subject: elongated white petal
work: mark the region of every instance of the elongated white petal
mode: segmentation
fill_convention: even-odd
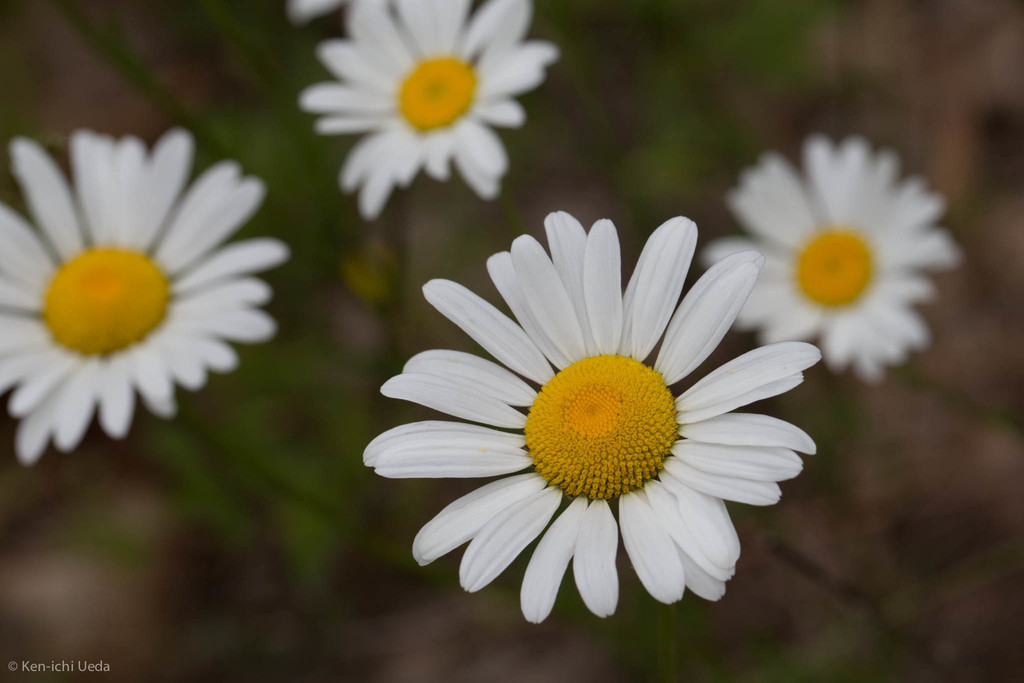
[[[465,332],[490,354],[514,371],[541,384],[545,383],[554,375],[545,357],[521,328],[490,304],[461,285],[447,280],[433,280],[424,285],[423,292],[428,302]]]
[[[132,387],[128,360],[124,356],[116,355],[109,359],[98,388],[99,412],[100,423],[106,433],[111,437],[117,439],[123,438],[127,433],[134,413],[135,399]]]
[[[673,445],[672,452],[684,462],[693,467],[708,473],[761,481],[782,481],[791,479],[799,474],[803,466],[801,458],[793,451],[787,448],[772,447],[733,446],[684,440]]]
[[[583,333],[571,300],[554,266],[540,244],[529,235],[517,237],[511,248],[511,258],[523,293],[524,303],[538,322],[543,332],[558,350],[562,357],[571,362],[585,357],[587,352]]]
[[[496,514],[538,492],[546,486],[545,480],[534,472],[500,479],[481,487],[451,503],[422,528],[415,538],[412,549],[413,555],[419,564],[425,565],[447,553],[473,538]]]
[[[495,426],[511,428],[524,428],[526,421],[526,416],[507,404],[482,392],[458,383],[449,378],[443,378],[421,373],[405,373],[389,379],[381,388],[381,393],[388,397],[410,401],[461,418]]]
[[[619,589],[618,578],[615,564],[618,545],[619,531],[607,500],[591,501],[584,515],[574,553],[573,568],[575,581],[581,597],[590,611],[600,618],[610,616],[616,609]]]
[[[512,406],[530,406],[536,398],[537,392],[511,372],[492,362],[469,353],[443,350],[432,350],[419,353],[410,359],[403,368],[403,372],[428,374],[440,377],[450,377],[465,381],[467,386],[474,386],[484,393]]]
[[[494,580],[544,529],[556,511],[561,500],[561,493],[557,488],[547,487],[497,513],[476,535],[467,547],[460,566],[460,583],[467,592],[476,592]]]
[[[31,214],[60,256],[66,259],[81,251],[84,245],[83,237],[67,182],[57,165],[35,141],[17,137],[11,144],[12,172],[19,183]]]
[[[42,291],[55,267],[52,257],[48,254],[31,226],[19,215],[4,204],[0,202],[0,242],[5,246],[0,251],[0,270],[12,279],[15,279],[36,291]]]
[[[584,263],[586,254],[588,237],[582,225],[576,219],[566,212],[553,212],[545,218],[544,224],[552,262],[571,300],[582,330],[588,354],[593,353],[594,347],[584,293]],[[608,273],[601,273],[602,277],[606,277]]]
[[[57,411],[57,423],[54,444],[61,452],[68,452],[80,442],[90,422],[96,408],[97,396],[97,384],[100,378],[100,359],[93,357],[83,363],[80,369],[58,390],[62,395]]]
[[[625,549],[641,582],[653,597],[663,603],[670,604],[682,599],[685,589],[684,570],[674,543],[651,508],[646,496],[641,490],[622,495],[619,500],[619,520]]]
[[[621,353],[642,361],[648,356],[661,336],[676,306],[694,252],[697,236],[697,226],[689,219],[678,217],[665,222],[648,239],[624,294],[624,326],[621,347]]]
[[[446,443],[456,443],[462,445],[476,444],[485,448],[491,447],[504,450],[521,450],[525,445],[525,437],[521,434],[510,433],[468,423],[444,421],[424,421],[401,425],[381,434],[368,444],[363,453],[364,464],[374,466],[381,454],[388,451],[414,448],[423,444],[438,445]]]
[[[288,247],[278,240],[270,238],[256,238],[230,244],[219,250],[184,274],[180,275],[173,285],[174,292],[182,295],[237,276],[264,271],[279,265],[288,259],[290,253]]]
[[[674,457],[668,457],[664,463],[664,469],[684,484],[707,495],[737,502],[760,506],[773,505],[781,498],[781,490],[777,483],[751,480],[707,473],[697,469]]]
[[[18,459],[22,465],[29,466],[38,461],[45,449],[50,436],[54,428],[61,394],[51,393],[49,397],[31,414],[21,421],[16,432],[15,443],[15,448]]]
[[[613,222],[602,219],[594,224],[587,239],[583,270],[583,296],[596,354],[614,354],[620,346],[623,323],[623,304],[621,282],[621,269],[619,241]]]
[[[525,439],[521,434],[511,434],[475,425],[433,421],[401,426],[384,433],[368,445],[364,453],[364,462],[374,467],[380,475],[394,478],[425,477],[480,477],[512,473],[530,466],[532,461],[524,449]]]
[[[787,390],[799,383],[802,371],[820,360],[822,354],[815,346],[801,342],[782,342],[753,350],[725,364],[712,372],[699,381],[677,399],[676,406],[680,412],[679,421],[684,424],[695,422],[722,414],[753,401],[765,398]]]
[[[549,615],[554,605],[560,585],[574,551],[588,503],[585,498],[577,497],[555,521],[541,539],[526,569],[521,589],[521,608],[525,618],[532,623],[540,623]]]
[[[682,425],[679,433],[686,438],[704,442],[740,446],[761,446],[789,448],[804,453],[813,454],[817,451],[814,442],[803,430],[783,420],[765,415],[744,413],[728,413],[704,421]]]
[[[663,376],[669,386],[682,379],[695,369],[712,353],[732,324],[745,302],[757,279],[758,273],[764,262],[764,257],[756,251],[733,254],[711,267],[694,285],[686,295],[669,324],[663,345],[654,366]]]

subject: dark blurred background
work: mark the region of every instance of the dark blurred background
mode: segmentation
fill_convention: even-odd
[[[126,442],[113,442],[95,430],[71,456],[50,452],[31,470],[16,464],[13,420],[0,419],[0,660],[103,659],[112,670],[89,679],[116,681],[610,682],[656,680],[774,682],[809,681],[1024,681],[1024,230],[1024,3],[1008,0],[571,0],[538,3],[532,35],[557,42],[563,53],[543,87],[525,97],[527,127],[502,133],[513,162],[501,200],[484,204],[458,180],[444,185],[422,178],[392,199],[380,222],[364,224],[334,181],[352,139],[317,138],[295,102],[302,87],[328,77],[313,56],[317,41],[343,33],[339,13],[298,29],[285,22],[284,0],[0,0],[0,141],[22,134],[40,139],[63,161],[69,132],[81,127],[153,140],[174,124],[197,134],[201,166],[230,157],[269,183],[268,202],[243,234],[274,234],[293,245],[294,260],[268,276],[278,295],[270,306],[282,329],[274,342],[243,350],[241,368],[194,395],[180,392],[181,416],[170,423],[140,414]],[[379,396],[376,388],[413,353],[431,347],[472,349],[471,343],[424,302],[418,288],[432,276],[456,279],[497,301],[483,263],[522,230],[540,235],[545,214],[563,208],[586,222],[611,217],[622,234],[626,264],[662,220],[681,213],[698,221],[701,243],[736,230],[721,199],[741,170],[769,148],[796,159],[804,136],[818,130],[837,138],[857,132],[902,154],[904,172],[924,175],[950,201],[946,222],[966,252],[963,267],[938,279],[939,297],[923,309],[936,338],[931,348],[872,388],[816,366],[802,387],[763,409],[807,428],[820,447],[772,509],[731,505],[744,552],[724,600],[711,605],[691,595],[669,610],[648,597],[622,556],[618,614],[604,621],[590,615],[567,580],[552,617],[540,627],[525,623],[517,605],[524,558],[480,594],[467,595],[457,586],[458,553],[420,569],[409,552],[417,528],[473,482],[383,480],[361,464],[362,448],[378,432],[429,413]],[[732,333],[708,365],[750,349],[752,337]],[[5,158],[0,167],[0,201],[22,207]],[[64,680],[60,674],[9,674],[3,680]]]

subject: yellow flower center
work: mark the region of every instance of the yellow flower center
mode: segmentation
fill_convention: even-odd
[[[79,255],[62,266],[53,279],[46,294],[44,318],[56,340],[65,346],[88,355],[111,353],[141,340],[163,320],[169,299],[168,281],[158,267],[146,255],[114,249],[93,249]]]
[[[551,484],[559,487],[569,496],[583,495],[591,499],[609,499],[639,488],[657,474],[677,437],[678,426],[673,396],[658,372],[631,358],[614,355],[602,355],[581,360],[562,370],[543,387],[530,410],[525,430],[526,440],[536,470]]]
[[[797,270],[797,279],[804,294],[815,302],[827,306],[842,306],[854,302],[863,292],[872,277],[872,257],[866,242],[854,232],[843,229],[835,229],[820,235],[807,244],[800,255]]]
[[[443,57],[422,62],[406,77],[400,92],[400,110],[410,124],[420,130],[426,131],[451,125],[465,113],[472,104],[477,82],[475,74],[470,65],[455,57]]]

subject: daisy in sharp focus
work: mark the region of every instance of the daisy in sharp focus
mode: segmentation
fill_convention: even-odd
[[[544,80],[546,67],[557,59],[558,49],[547,41],[523,41],[532,17],[531,0],[489,0],[469,17],[470,0],[396,0],[394,10],[382,2],[360,2],[353,6],[347,21],[351,39],[325,41],[319,48],[320,59],[339,81],[311,86],[302,93],[301,106],[307,111],[322,115],[315,127],[320,134],[365,134],[350,152],[339,179],[344,192],[359,190],[359,211],[367,219],[377,218],[395,186],[407,186],[422,167],[435,180],[448,180],[452,162],[472,189],[485,200],[496,197],[509,164],[506,150],[492,127],[519,127],[525,122],[525,113],[514,97],[537,87]]]
[[[765,269],[738,320],[739,327],[758,330],[761,342],[819,338],[825,361],[835,372],[850,366],[865,381],[881,380],[885,366],[903,363],[909,350],[923,349],[929,343],[929,328],[911,305],[933,296],[933,285],[923,271],[949,269],[957,264],[961,254],[946,230],[935,227],[944,210],[943,197],[928,191],[922,179],[898,180],[899,160],[890,150],[873,153],[864,139],[853,136],[837,146],[822,136],[811,136],[804,145],[805,178],[799,176],[785,159],[774,153],[766,154],[757,166],[742,173],[740,185],[726,197],[737,220],[752,234],[751,239],[732,237],[713,242],[704,253],[709,263],[739,250],[756,249],[766,255]]]
[[[229,372],[239,361],[229,342],[260,343],[275,334],[275,323],[259,307],[270,299],[270,287],[251,275],[278,265],[288,258],[287,246],[274,239],[256,238],[221,246],[255,213],[265,196],[262,181],[242,175],[236,162],[221,162],[208,169],[186,190],[195,144],[188,132],[169,131],[149,153],[138,138],[116,140],[82,130],[71,137],[70,156],[74,189],[38,143],[20,138],[10,144],[13,170],[36,228],[0,202],[0,394],[12,388],[8,412],[20,420],[15,447],[21,463],[33,464],[51,439],[60,451],[75,449],[95,414],[107,435],[121,439],[129,429],[138,395],[150,411],[164,418],[175,414],[174,384],[193,390],[204,386],[208,371]]]
[[[467,289],[448,280],[433,280],[423,288],[426,299],[503,365],[465,352],[440,350],[422,352],[381,388],[385,396],[412,401],[470,422],[430,421],[402,425],[377,437],[365,450],[364,462],[384,477],[500,477],[450,504],[418,533],[413,545],[414,557],[423,565],[469,542],[460,567],[461,586],[473,593],[493,581],[537,536],[541,537],[526,570],[520,595],[526,619],[540,623],[550,612],[570,560],[579,594],[590,610],[602,618],[615,612],[618,596],[616,561],[619,535],[642,584],[659,602],[678,602],[686,587],[707,600],[720,599],[741,551],[723,499],[758,505],[773,505],[781,495],[777,482],[797,476],[803,463],[795,451],[814,452],[814,442],[796,426],[765,415],[731,412],[753,402],[788,391],[802,382],[802,371],[821,359],[817,348],[797,341],[754,349],[673,392],[717,347],[753,286],[764,259],[756,252],[738,253],[712,266],[677,305],[696,243],[697,227],[686,218],[671,219],[651,235],[623,295],[617,232],[609,220],[598,221],[589,233],[569,214],[555,213],[545,222],[551,258],[532,236],[517,237],[510,251],[491,256],[487,265],[493,282],[519,323]]]

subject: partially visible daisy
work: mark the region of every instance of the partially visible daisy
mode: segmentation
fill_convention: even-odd
[[[275,334],[275,322],[258,308],[270,299],[270,287],[250,275],[281,264],[289,255],[284,243],[262,237],[222,246],[257,210],[265,195],[262,181],[242,175],[237,162],[222,162],[209,168],[186,190],[195,145],[190,134],[179,130],[167,133],[149,153],[138,138],[113,139],[82,130],[71,137],[70,159],[75,188],[39,145],[28,139],[15,139],[10,146],[13,168],[35,227],[0,202],[0,393],[13,388],[8,411],[21,421],[16,438],[16,453],[23,464],[35,463],[51,438],[59,450],[69,451],[78,445],[94,414],[110,437],[124,437],[132,421],[137,393],[149,411],[166,418],[175,414],[174,384],[193,390],[204,386],[208,371],[227,372],[237,367],[237,354],[227,342],[260,343]]]
[[[724,499],[765,506],[780,500],[779,481],[797,476],[803,463],[795,451],[814,452],[814,442],[796,426],[765,415],[731,412],[752,402],[788,391],[802,382],[802,371],[821,359],[816,347],[794,341],[759,348],[673,390],[707,359],[727,331],[754,284],[764,259],[756,251],[736,254],[712,266],[677,305],[696,242],[696,225],[684,218],[671,219],[651,235],[623,295],[617,232],[609,220],[598,221],[589,233],[569,214],[555,213],[545,223],[551,255],[531,236],[517,237],[510,250],[488,260],[489,275],[519,323],[455,282],[434,279],[423,288],[426,299],[503,365],[459,351],[433,350],[415,356],[381,388],[385,396],[412,401],[470,422],[430,421],[402,425],[377,437],[365,450],[363,461],[383,477],[500,477],[450,504],[417,534],[412,554],[423,565],[469,541],[459,570],[462,587],[473,593],[493,581],[537,536],[542,536],[527,567],[521,590],[521,608],[528,621],[541,622],[550,612],[570,560],[581,597],[590,610],[602,617],[614,613],[619,592],[615,564],[619,534],[642,584],[659,602],[678,602],[687,587],[706,600],[720,599],[741,551]],[[661,339],[660,352],[649,359]]]
[[[836,147],[823,136],[811,136],[804,145],[805,178],[799,176],[785,159],[774,153],[765,154],[757,166],[742,173],[740,185],[726,197],[737,220],[752,234],[752,239],[728,237],[712,243],[704,254],[710,263],[739,250],[757,249],[767,256],[764,271],[737,322],[740,327],[758,330],[761,342],[819,338],[826,363],[835,372],[851,366],[864,381],[879,381],[886,365],[902,364],[908,351],[926,347],[930,337],[927,325],[911,305],[933,296],[933,285],[923,271],[949,269],[957,264],[961,254],[946,230],[935,227],[945,208],[942,197],[929,191],[920,177],[898,181],[899,161],[894,153],[884,150],[874,154],[865,140],[852,136]]]
[[[395,186],[407,186],[422,167],[433,179],[448,180],[451,162],[481,198],[493,199],[508,168],[507,152],[491,126],[518,127],[525,122],[525,112],[513,97],[537,87],[544,79],[546,66],[557,59],[558,50],[548,42],[523,40],[531,22],[531,0],[489,0],[469,18],[470,0],[397,0],[395,14],[383,3],[363,2],[356,4],[347,18],[351,39],[326,41],[319,48],[319,57],[340,82],[321,83],[304,90],[300,105],[307,111],[323,115],[315,125],[320,134],[366,134],[351,151],[340,175],[340,185],[346,193],[359,189],[359,210],[366,219],[377,218]]]

